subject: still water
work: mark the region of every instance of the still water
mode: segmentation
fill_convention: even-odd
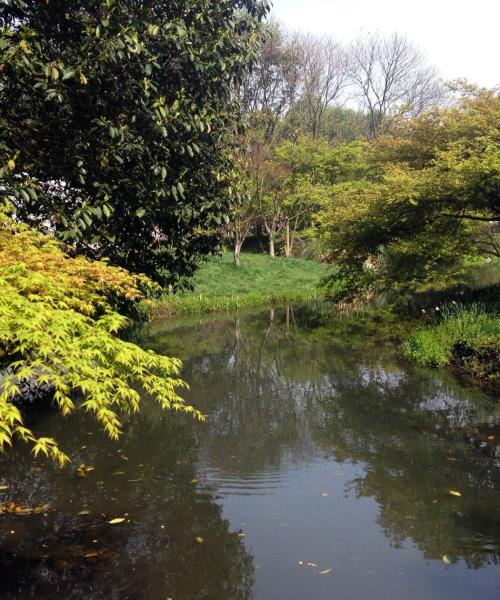
[[[495,456],[496,440],[500,435],[500,405],[495,397],[462,384],[445,372],[420,370],[399,359],[397,349],[341,320],[326,323],[313,309],[297,308],[156,323],[142,337],[143,346],[184,358],[183,378],[190,383],[189,400],[207,414],[206,424],[194,423],[188,418],[164,414],[151,402],[146,401],[141,415],[128,420],[125,436],[116,444],[106,440],[89,419],[78,416],[66,421],[46,410],[36,416],[36,429],[54,434],[73,458],[73,467],[62,471],[44,462],[33,464],[28,452],[20,447],[0,461],[0,503],[10,500],[25,506],[50,505],[37,515],[0,515],[0,598],[5,599],[229,600],[448,599],[500,599],[500,460]],[[75,472],[80,463],[95,468],[82,477]]]

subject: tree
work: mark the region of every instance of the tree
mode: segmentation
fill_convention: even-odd
[[[385,118],[398,112],[417,115],[443,98],[443,87],[439,80],[435,69],[426,65],[425,57],[409,40],[397,33],[385,38],[377,34],[370,34],[354,41],[350,47],[349,77],[355,91],[355,95],[368,114],[369,120],[369,138],[376,137]]]
[[[276,250],[275,245],[277,237],[284,228],[286,220],[286,211],[285,206],[286,196],[286,185],[288,173],[288,168],[286,163],[278,160],[274,157],[262,160],[262,156],[255,158],[261,163],[257,166],[255,184],[255,197],[258,204],[258,212],[259,218],[268,236],[269,254],[272,258],[276,256]]]
[[[315,222],[316,214],[321,206],[326,202],[330,195],[331,183],[331,157],[333,150],[325,139],[304,136],[295,141],[286,141],[276,148],[275,153],[276,157],[287,165],[289,174],[286,183],[286,194],[283,202],[284,236],[284,254],[286,258],[292,256],[295,242],[299,233],[307,228],[311,230]]]
[[[332,103],[339,98],[347,83],[347,55],[339,44],[330,38],[316,38],[309,36],[302,41],[304,52],[303,96],[306,111],[309,133],[316,138],[322,131],[325,112]]]
[[[152,353],[115,336],[129,321],[115,310],[116,304],[135,302],[145,297],[142,291],[155,286],[143,276],[133,276],[122,269],[79,257],[69,258],[51,236],[41,234],[15,222],[0,209],[0,452],[13,445],[14,439],[32,444],[35,457],[41,452],[63,465],[68,459],[55,440],[47,437],[38,438],[26,425],[19,404],[23,394],[33,400],[33,391],[43,392],[65,416],[80,410],[92,413],[111,439],[117,439],[121,432],[121,416],[139,411],[141,399],[139,389],[156,398],[163,408],[188,413],[203,418],[199,412],[184,402],[177,392],[187,386],[178,378],[181,361]]]
[[[226,230],[233,237],[233,254],[236,268],[241,266],[241,250],[247,238],[256,224],[258,217],[258,210],[255,197],[253,193],[252,172],[252,165],[251,156],[243,152],[238,164],[239,168],[236,173],[236,177],[239,179],[238,184],[240,189],[239,200],[233,208]]]
[[[278,126],[287,116],[299,97],[303,76],[303,49],[300,37],[296,35],[291,35],[284,31],[281,26],[275,23],[269,23],[265,29],[265,40],[261,47],[255,68],[246,75],[240,88],[240,94],[243,111],[251,117],[252,124],[262,127],[265,133],[265,138],[268,142],[277,132]]]
[[[500,221],[500,96],[495,91],[477,90],[473,96],[468,95],[456,107],[433,110],[413,118],[399,117],[389,135],[371,143],[370,165],[362,178],[346,181],[334,186],[332,203],[322,212],[321,221],[331,259],[343,268],[343,273],[352,283],[349,294],[374,285],[383,289],[413,289],[425,282],[441,285],[460,272],[464,255],[478,253],[499,256],[499,243],[497,225]]]
[[[87,0],[67,1],[7,0],[1,3],[0,58],[0,159],[3,193],[13,202],[17,219],[54,230],[58,237],[73,244],[75,250],[96,258],[107,257],[117,264],[152,276],[160,282],[177,285],[183,277],[192,274],[200,257],[218,248],[220,227],[232,204],[229,174],[232,166],[231,143],[240,127],[240,114],[234,90],[255,58],[261,22],[268,9],[266,0],[157,0],[145,3],[132,0]]]

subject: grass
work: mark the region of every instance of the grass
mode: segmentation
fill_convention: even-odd
[[[414,331],[405,345],[405,352],[407,356],[424,366],[438,366],[454,365],[459,371],[474,377],[491,381],[500,382],[500,313],[487,313],[481,305],[474,304],[467,306],[455,304],[448,304],[436,313],[440,316],[434,319],[434,323]]]
[[[238,269],[234,264],[232,255],[228,253],[220,257],[213,257],[201,266],[192,281],[194,288],[192,292],[174,295],[165,295],[154,303],[153,313],[157,315],[174,314],[192,314],[223,310],[238,309],[246,307],[276,303],[291,303],[318,299],[322,296],[317,284],[326,273],[328,267],[315,261],[278,257],[274,258],[263,254],[243,253],[241,257],[241,265]]]

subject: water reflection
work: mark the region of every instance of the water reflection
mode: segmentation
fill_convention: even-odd
[[[150,404],[140,416],[130,421],[121,447],[106,441],[84,418],[73,428],[51,415],[42,416],[39,427],[49,426],[73,453],[74,462],[90,464],[97,468],[86,477],[69,476],[45,465],[39,472],[21,449],[0,462],[0,481],[9,483],[9,500],[34,504],[51,503],[47,516],[19,517],[0,515],[0,597],[5,598],[155,598],[232,600],[282,598],[435,598],[498,597],[500,542],[500,465],[495,446],[500,432],[498,402],[478,391],[465,388],[444,372],[418,370],[401,361],[395,348],[363,334],[349,320],[325,320],[315,310],[292,308],[154,324],[143,336],[144,345],[185,359],[184,377],[191,383],[190,399],[209,416],[205,425],[167,416]],[[109,519],[125,516],[125,523],[111,527]],[[75,428],[86,435],[70,437]]]
[[[154,406],[131,425],[122,447],[117,447],[92,430],[92,422],[81,419],[71,425],[89,433],[85,444],[73,452],[74,462],[94,465],[96,469],[83,478],[50,468],[32,467],[30,457],[20,453],[2,463],[1,479],[11,485],[11,498],[23,504],[51,502],[45,517],[2,516],[0,522],[2,542],[0,553],[0,598],[7,598],[131,598],[216,598],[245,600],[249,598],[253,580],[252,560],[237,532],[230,532],[228,522],[221,517],[221,507],[210,496],[197,493],[195,478],[195,442],[189,426],[163,416]],[[67,428],[60,426],[56,435],[67,444],[76,443],[66,434]],[[124,523],[109,525],[111,519],[124,517]]]

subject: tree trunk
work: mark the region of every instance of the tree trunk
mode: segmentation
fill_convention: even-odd
[[[241,266],[240,256],[243,243],[242,241],[235,241],[234,250],[234,260],[236,268]]]
[[[287,258],[291,257],[292,253],[292,245],[290,235],[290,226],[289,219],[286,220],[285,239],[285,246],[284,251],[286,259]]]
[[[275,253],[274,236],[270,236],[269,239],[269,252],[270,256],[274,258],[275,257]]]

